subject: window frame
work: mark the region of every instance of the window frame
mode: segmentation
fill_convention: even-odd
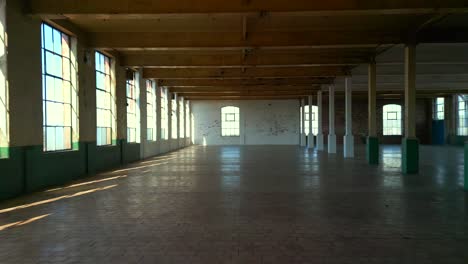
[[[95,65],[94,69],[96,78],[95,89],[96,87],[96,147],[116,146],[116,125],[117,121],[116,110],[116,92],[114,78],[115,75],[114,62],[113,58],[99,51],[95,50],[94,57],[95,55]],[[109,126],[100,126],[99,122],[100,118],[99,113],[107,112],[107,114],[110,118],[108,119],[110,123]],[[103,135],[99,131],[99,129],[105,129],[106,142],[100,144],[100,139],[99,135]],[[103,83],[104,87],[98,87],[98,80],[99,82],[98,74],[103,75]],[[104,98],[108,97],[108,102],[104,101],[99,101],[100,97],[98,95],[99,91],[103,93]],[[98,69],[98,64],[97,62],[99,58],[103,58],[102,63],[103,69]]]
[[[178,139],[179,137],[178,138],[179,135],[177,127],[178,127],[178,117],[177,113],[178,109],[178,100],[177,96],[173,95],[173,97],[171,100],[171,139]]]
[[[127,108],[126,114],[127,118],[126,122],[127,134],[126,140],[128,144],[136,143],[140,143],[140,126],[141,126],[139,118],[139,113],[140,109],[139,104],[140,97],[138,83],[137,73],[133,71],[132,72],[133,79],[126,79],[126,96]],[[132,133],[129,132],[134,132],[134,136]]]
[[[309,109],[309,105],[305,105],[304,112],[304,122],[302,122],[302,105],[300,108],[300,120],[301,122],[300,126],[302,130],[303,133],[308,136],[309,134],[309,120],[310,116]],[[314,105],[312,105],[312,118],[313,116],[312,123],[312,135],[314,136],[318,134],[318,118],[317,120],[318,112],[318,106]]]
[[[220,111],[221,117],[221,137],[240,137],[240,107],[230,105],[228,106],[221,107]],[[234,115],[234,116],[236,120],[230,121],[225,119],[227,115]],[[229,123],[236,123],[232,126],[228,127],[225,126]],[[230,131],[230,133],[226,133],[226,131]]]
[[[167,88],[161,86],[160,90],[161,104],[160,102],[161,122],[161,126],[160,131],[162,140],[168,140],[169,138],[169,114],[168,110],[169,106],[168,96],[168,92]]]
[[[75,151],[79,149],[79,108],[78,63],[76,53],[76,38],[69,34],[46,22],[41,22],[41,67],[42,87],[43,143],[43,152],[47,153],[69,151]],[[49,138],[49,134],[53,132],[53,136]],[[49,117],[49,111],[54,114]],[[57,37],[61,40],[55,41]],[[53,65],[51,68],[49,64]]]
[[[457,116],[456,120],[457,128],[456,134],[457,132],[457,136],[468,136],[468,95],[465,95],[461,94],[457,96]],[[459,108],[461,104],[463,104],[463,108]]]
[[[445,120],[445,97],[435,97],[433,101],[433,120]],[[440,100],[441,98],[441,102]],[[440,107],[441,105],[441,109]]]
[[[146,140],[152,142],[156,142],[157,140],[157,96],[155,82],[152,80],[146,80],[145,85],[146,83],[146,95],[147,95],[146,99],[147,108],[146,106],[147,123]],[[149,134],[152,138],[150,139]]]
[[[6,8],[4,4],[0,9],[0,23],[2,23],[2,29],[3,29],[0,33],[0,49],[2,53],[0,55],[2,58],[2,65],[0,74],[2,78],[0,85],[2,87],[0,96],[0,119],[2,123],[0,125],[0,159],[5,159],[9,158],[10,136],[9,99],[8,75],[7,68],[8,45],[7,41],[6,24]]]
[[[387,104],[383,105],[382,110],[382,135],[385,136],[402,136],[403,134],[403,125],[402,106],[398,104],[392,104]],[[395,118],[389,119],[389,114],[395,114]],[[399,130],[399,133],[394,131]]]

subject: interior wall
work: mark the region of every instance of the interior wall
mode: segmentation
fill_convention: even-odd
[[[281,144],[299,145],[299,100],[275,101],[247,101],[194,101],[195,133],[194,140],[195,144],[220,145],[250,145]],[[352,112],[353,128],[353,134],[355,138],[355,144],[365,144],[368,127],[368,103],[366,98],[353,98]],[[421,144],[430,144],[431,118],[431,99],[418,99],[416,103],[416,134]],[[221,137],[221,107],[230,105],[240,107],[240,120],[241,126],[240,137]],[[404,121],[402,121],[403,132],[401,136],[383,136],[383,106],[387,104],[400,104],[404,112],[404,100],[388,100],[378,99],[377,104],[377,133],[380,144],[400,144],[404,135]],[[342,145],[345,132],[345,106],[343,97],[336,97],[335,102],[335,132],[337,136],[337,143]],[[324,139],[326,145],[329,125],[328,114],[328,96],[324,96],[322,114]],[[316,95],[312,103],[316,105]]]
[[[94,57],[95,50],[86,46],[85,34],[72,26],[66,24],[52,25],[78,38],[79,106],[79,125],[80,137],[77,150],[50,152],[43,152],[41,48],[41,19],[24,15],[22,1],[7,1],[6,26],[8,37],[8,51],[7,60],[9,89],[10,119],[10,135],[9,158],[0,159],[0,200],[26,193],[61,184],[105,170],[117,167],[127,163],[178,149],[190,145],[192,141],[188,138],[161,140],[159,132],[157,141],[151,142],[146,141],[146,86],[141,85],[140,113],[142,137],[140,143],[127,144],[126,139],[126,101],[125,68],[120,66],[118,56],[112,57],[115,62],[117,133],[115,145],[109,146],[96,146],[96,87]],[[157,119],[161,119],[161,114],[158,110]],[[138,82],[142,84],[145,81],[140,78]]]
[[[195,123],[195,128],[194,143],[202,145],[297,145],[299,141],[299,100],[240,100],[238,101],[194,101],[192,104]],[[221,108],[225,106],[236,106],[240,108],[240,136],[236,137],[221,137]]]

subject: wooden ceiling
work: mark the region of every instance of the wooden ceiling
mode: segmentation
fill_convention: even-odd
[[[30,0],[26,9],[29,14],[52,20],[68,20],[87,34],[89,47],[105,50],[111,50],[120,54],[122,66],[144,68],[144,78],[156,79],[160,85],[168,87],[188,99],[282,99],[301,98],[340,78],[351,74],[353,70],[402,43],[459,43],[468,42],[468,0],[434,0],[430,1],[412,0],[348,0],[326,1],[296,0],[176,0]]]

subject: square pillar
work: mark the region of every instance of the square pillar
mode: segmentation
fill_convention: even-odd
[[[314,138],[312,126],[313,125],[312,118],[312,103],[313,97],[314,96],[310,95],[308,97],[308,103],[309,119],[309,123],[308,140],[308,148],[310,149],[314,148]]]
[[[335,125],[335,108],[334,103],[335,89],[334,85],[330,85],[329,88],[329,125],[328,146],[328,153],[336,153],[336,144]]]
[[[416,132],[415,128],[416,122],[416,48],[415,44],[405,45],[405,119],[405,137],[402,141],[402,171],[406,174],[418,173],[419,169],[419,142],[416,136]]]
[[[343,153],[345,158],[349,158],[354,157],[354,138],[352,132],[352,81],[351,77],[346,77],[345,82],[345,125],[344,148],[344,153]]]
[[[377,135],[376,122],[376,63],[374,59],[368,66],[368,136],[366,144],[366,157],[368,164],[375,165],[379,164],[379,143]]]
[[[322,116],[322,91],[318,91],[317,94],[317,112],[318,128],[318,132],[316,137],[317,143],[317,150],[324,150],[324,137],[323,133]]]

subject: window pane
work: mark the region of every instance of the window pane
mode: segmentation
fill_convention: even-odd
[[[115,116],[113,112],[115,108],[115,102],[113,98],[115,98],[113,89],[111,87],[111,59],[100,52],[95,52],[96,89],[96,119],[97,131],[96,140],[98,146],[108,145],[112,144],[112,138],[116,136],[113,134],[115,123]]]
[[[392,104],[388,104],[390,105],[385,105],[383,108],[383,135],[401,135],[402,133],[401,107],[400,105]]]
[[[221,109],[222,118],[221,131],[221,135],[224,136],[238,136],[240,135],[239,124],[239,109],[238,107],[230,106],[226,106]]]

